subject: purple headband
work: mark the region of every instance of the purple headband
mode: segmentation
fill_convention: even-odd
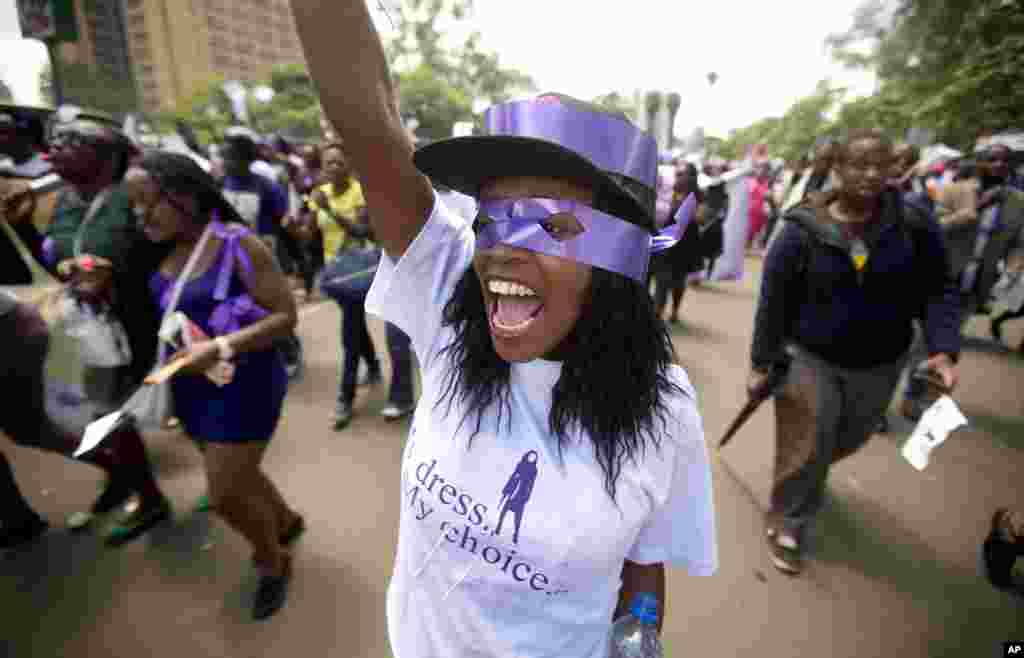
[[[654,139],[625,120],[611,115],[580,109],[555,97],[544,97],[534,100],[509,102],[491,107],[484,113],[484,122],[487,134],[513,136],[540,139],[560,145],[584,157],[600,169],[630,177],[654,190],[657,167],[657,145]]]
[[[679,241],[696,208],[696,197],[691,193],[677,211],[674,223],[652,237],[647,230],[575,201],[540,198],[523,198],[480,201],[480,214],[487,219],[478,229],[476,249],[483,251],[491,249],[500,244],[567,259],[617,273],[642,283],[646,278],[650,255],[669,248]],[[550,217],[558,214],[570,214],[578,221],[580,231],[560,240],[549,226]]]

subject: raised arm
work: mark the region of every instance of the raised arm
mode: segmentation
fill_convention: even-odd
[[[433,191],[429,182],[412,163],[413,147],[400,118],[391,77],[381,43],[364,0],[291,0],[297,28],[311,73],[327,117],[345,145],[345,152],[363,184],[375,235],[390,257],[398,259],[417,235],[432,211]]]

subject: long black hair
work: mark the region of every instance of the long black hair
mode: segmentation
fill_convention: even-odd
[[[198,203],[198,212],[192,219],[202,226],[208,223],[216,213],[222,222],[245,224],[244,220],[222,194],[219,186],[214,178],[200,167],[191,157],[178,153],[155,150],[147,153],[136,166],[147,172],[161,190],[178,195],[193,197]]]
[[[554,390],[548,425],[561,451],[572,431],[579,430],[589,437],[605,479],[605,488],[614,501],[617,480],[624,463],[635,458],[652,441],[657,449],[660,444],[654,420],[660,420],[662,432],[668,423],[667,398],[672,394],[686,394],[669,376],[668,370],[675,358],[669,331],[656,313],[651,298],[641,284],[620,275],[594,268],[580,318],[567,339],[571,347]],[[510,384],[511,366],[494,351],[480,280],[472,267],[461,277],[443,311],[443,325],[452,327],[456,337],[442,351],[449,365],[443,384],[444,391],[437,404],[447,401],[446,414],[454,402],[467,405],[466,417],[475,415],[475,427],[470,442],[480,431],[484,411],[495,407],[499,433],[504,419],[510,431]]]

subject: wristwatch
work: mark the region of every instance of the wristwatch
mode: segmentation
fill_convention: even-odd
[[[231,361],[235,355],[235,352],[228,341],[225,336],[219,336],[214,339],[217,346],[220,360],[225,361]]]

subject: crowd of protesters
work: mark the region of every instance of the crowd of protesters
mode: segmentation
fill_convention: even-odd
[[[385,419],[403,419],[415,411],[413,354],[424,370],[421,436],[403,459],[403,479],[416,476],[428,457],[472,486],[484,487],[494,466],[514,467],[494,535],[513,511],[512,542],[545,557],[545,537],[529,526],[520,540],[523,507],[535,490],[553,520],[576,514],[579,494],[599,513],[579,521],[603,539],[576,547],[586,573],[568,574],[564,613],[523,602],[504,618],[490,603],[502,585],[482,574],[470,588],[448,571],[456,548],[443,523],[434,539],[405,510],[389,608],[391,642],[410,651],[465,651],[454,621],[422,611],[453,596],[475,633],[508,633],[527,651],[537,630],[566,632],[572,646],[598,647],[606,621],[623,611],[629,593],[656,590],[664,610],[664,563],[681,564],[702,575],[716,570],[717,550],[708,461],[692,386],[674,358],[666,322],[678,325],[685,291],[692,282],[712,279],[731,205],[725,177],[741,163],[674,161],[663,179],[632,180],[634,163],[613,162],[558,133],[507,132],[499,114],[593,120],[611,139],[648,140],[623,119],[562,95],[500,105],[487,116],[506,143],[450,139],[413,152],[387,98],[369,91],[392,88],[371,21],[362,15],[344,27],[350,59],[377,63],[323,81],[326,111],[344,139],[298,144],[236,125],[220,136],[216,147],[183,154],[143,148],[106,118],[66,107],[48,119],[13,107],[0,109],[0,151],[13,162],[0,190],[5,234],[0,239],[1,285],[34,284],[33,260],[64,285],[75,302],[103,310],[123,327],[130,359],[116,365],[86,364],[82,380],[92,420],[121,408],[163,358],[184,363],[171,383],[177,423],[202,452],[209,492],[202,502],[249,542],[260,578],[252,615],[267,619],[284,604],[293,569],[288,546],[305,531],[305,519],[285,500],[260,466],[302,362],[297,305],[325,294],[341,311],[340,383],[330,426],[342,432],[356,416],[356,390],[385,380],[366,314],[382,316],[392,371]],[[775,395],[776,453],[765,535],[773,565],[791,575],[803,570],[807,531],[821,507],[831,464],[855,453],[879,428],[902,379],[901,413],[916,421],[933,398],[931,389],[954,391],[964,322],[989,307],[1001,280],[1024,274],[1024,198],[1006,146],[987,146],[972,161],[923,167],[919,150],[873,130],[820,140],[808,157],[781,167],[758,160],[744,174],[744,247],[765,253],[751,354],[749,395]],[[82,433],[51,418],[46,399],[47,324],[38,310],[0,291],[0,340],[24,347],[5,359],[1,380],[11,395],[0,426],[13,442],[74,458]],[[172,516],[148,460],[141,430],[127,417],[100,446],[77,458],[105,470],[107,485],[92,506],[67,521],[78,530],[116,512],[108,544],[130,542]],[[49,527],[19,492],[11,465],[0,452],[0,549],[29,543]],[[337,35],[319,28],[310,2],[298,21],[314,76],[330,67]],[[206,339],[167,356],[163,333],[170,312],[181,312]],[[499,434],[503,418],[516,433],[514,442],[474,444],[474,458],[451,458],[441,439],[470,444],[481,428]],[[1010,511],[993,520],[993,583],[1013,536]],[[569,463],[563,484],[536,480],[553,447]],[[645,247],[625,256],[601,242],[599,225]],[[620,524],[605,524],[619,492],[654,503],[626,509]],[[64,182],[52,193],[33,192],[30,183],[52,173]],[[1024,312],[1013,308],[991,319],[993,337]],[[340,102],[341,90],[365,90],[366,101]],[[649,233],[664,239],[665,248],[646,250]],[[684,422],[666,431],[665,414]],[[644,453],[648,442],[669,451]],[[601,409],[602,395],[620,403]],[[440,563],[419,581],[430,560]]]

